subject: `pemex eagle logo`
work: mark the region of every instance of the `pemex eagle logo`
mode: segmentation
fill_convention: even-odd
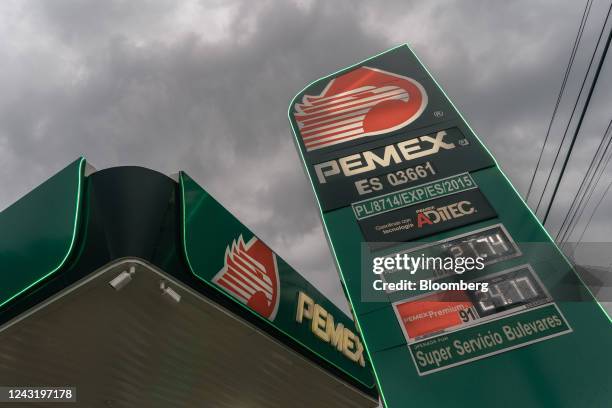
[[[273,251],[256,237],[251,238],[246,244],[241,236],[236,239],[225,250],[225,265],[212,279],[214,283],[223,288],[251,309],[271,321],[275,319],[279,303],[279,292],[280,288],[277,261]]]
[[[414,79],[378,69],[363,66],[331,80],[319,95],[304,95],[301,103],[294,104],[294,116],[298,124],[299,131],[307,151],[312,151],[370,136],[384,134],[401,128],[418,119],[427,106],[428,99],[424,87]]]

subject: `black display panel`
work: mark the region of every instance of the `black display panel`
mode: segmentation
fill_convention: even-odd
[[[481,152],[482,147],[457,127],[453,126],[442,130],[434,131],[425,128],[419,132],[402,133],[385,139],[385,143],[369,143],[360,145],[358,149],[341,150],[341,154],[318,161],[310,166],[313,179],[323,211],[327,211],[348,205],[354,202],[462,172],[478,170],[493,165],[489,157]]]

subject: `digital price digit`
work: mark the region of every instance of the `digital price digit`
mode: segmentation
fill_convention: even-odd
[[[501,224],[489,227],[482,230],[473,232],[469,234],[453,238],[441,244],[440,248],[446,252],[450,256],[455,258],[462,257],[479,257],[484,259],[486,264],[490,264],[505,259],[520,255],[518,248],[512,241],[510,237]]]
[[[487,292],[479,291],[470,292],[472,296],[475,300],[478,314],[482,316],[492,314],[501,311],[536,303],[548,298],[540,284],[536,281],[528,267],[524,267],[517,270],[511,271],[480,281],[489,283]]]

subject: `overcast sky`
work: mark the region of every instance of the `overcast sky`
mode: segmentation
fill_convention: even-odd
[[[313,195],[295,149],[286,113],[289,100],[310,81],[407,41],[430,69],[523,194],[527,189],[554,105],[585,1],[484,1],[291,1],[59,0],[0,1],[0,208],[4,208],[81,154],[98,169],[120,165],[141,165],[169,174],[185,170],[292,265],[344,308],[346,308],[317,213]],[[605,67],[562,191],[556,218],[563,213],[611,115],[612,67]],[[570,84],[580,79],[607,9],[607,0],[595,1]],[[611,228],[612,192],[596,215],[585,240],[606,241]],[[566,114],[577,91],[572,85],[560,113]],[[560,139],[563,121],[553,128],[552,141]],[[605,187],[612,171],[600,183]],[[544,162],[549,166],[551,149]]]

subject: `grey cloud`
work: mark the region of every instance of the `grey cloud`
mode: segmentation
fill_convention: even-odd
[[[164,0],[133,2],[109,1],[31,1],[20,6],[4,6],[12,35],[0,37],[0,58],[7,62],[0,73],[0,157],[2,161],[0,207],[4,207],[81,153],[99,168],[123,164],[141,165],[167,173],[185,170],[330,297],[347,310],[322,230],[313,196],[294,147],[286,115],[288,102],[306,83],[400,43],[410,42],[520,187],[524,189],[537,155],[537,146],[528,151],[521,143],[541,143],[582,7],[574,2],[479,2],[454,1],[394,2],[315,1],[308,3],[285,2],[207,1],[175,2]]]

